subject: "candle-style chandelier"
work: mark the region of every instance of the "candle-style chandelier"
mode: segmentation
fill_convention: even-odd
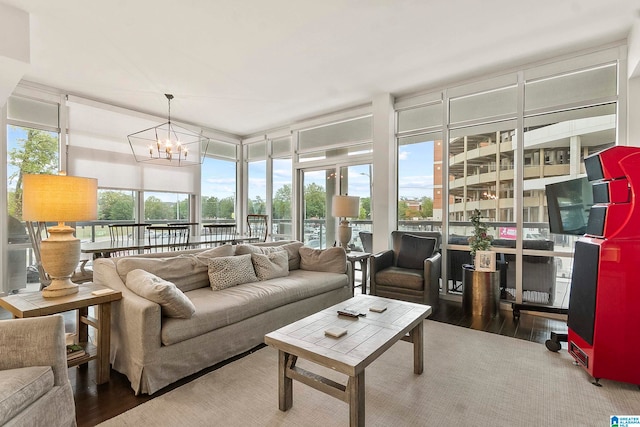
[[[207,151],[210,139],[202,135],[175,124],[171,122],[171,101],[174,97],[170,94],[165,94],[168,101],[168,121],[160,125],[131,134],[127,136],[133,153],[137,162],[149,163],[170,166],[188,166],[202,164]]]

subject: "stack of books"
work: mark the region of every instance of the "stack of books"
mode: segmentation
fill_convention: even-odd
[[[86,355],[86,353],[83,347],[77,344],[66,345],[67,355],[67,360],[68,362],[82,357]]]

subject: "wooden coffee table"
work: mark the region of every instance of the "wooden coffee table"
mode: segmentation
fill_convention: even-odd
[[[365,426],[365,368],[395,343],[400,340],[413,342],[414,373],[419,374],[423,373],[423,322],[431,313],[430,306],[394,300],[368,295],[359,295],[265,335],[265,343],[278,349],[279,409],[286,412],[293,405],[293,379],[348,403],[350,410],[350,426]],[[341,384],[296,366],[299,357],[332,369],[348,376],[347,385]],[[365,317],[352,318],[338,315],[337,310],[345,308],[367,313]],[[337,338],[325,336],[325,329],[336,327],[347,329],[347,334]],[[378,313],[368,311],[371,306],[387,306],[386,312]]]

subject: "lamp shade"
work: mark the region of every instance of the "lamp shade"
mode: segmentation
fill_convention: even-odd
[[[332,201],[332,217],[359,217],[359,197],[354,196],[338,195],[334,195]]]
[[[88,221],[97,219],[97,179],[89,178],[58,175],[34,174],[25,174],[23,178],[23,210],[22,215],[24,220],[48,222],[54,221],[59,222]]]

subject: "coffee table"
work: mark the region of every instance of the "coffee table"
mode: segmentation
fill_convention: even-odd
[[[278,349],[279,410],[286,411],[291,408],[293,403],[293,379],[348,403],[350,408],[350,426],[365,426],[365,368],[395,343],[400,340],[413,342],[414,374],[423,373],[423,321],[432,313],[430,306],[389,299],[368,295],[359,295],[265,335],[265,343]],[[346,386],[296,366],[298,357],[329,368],[346,375],[348,378]],[[336,327],[347,329],[347,334],[337,338],[325,336],[325,330]],[[337,310],[346,308],[363,313],[367,316],[352,318],[336,314]],[[383,312],[379,313],[368,311],[371,306],[380,306],[388,308]]]

